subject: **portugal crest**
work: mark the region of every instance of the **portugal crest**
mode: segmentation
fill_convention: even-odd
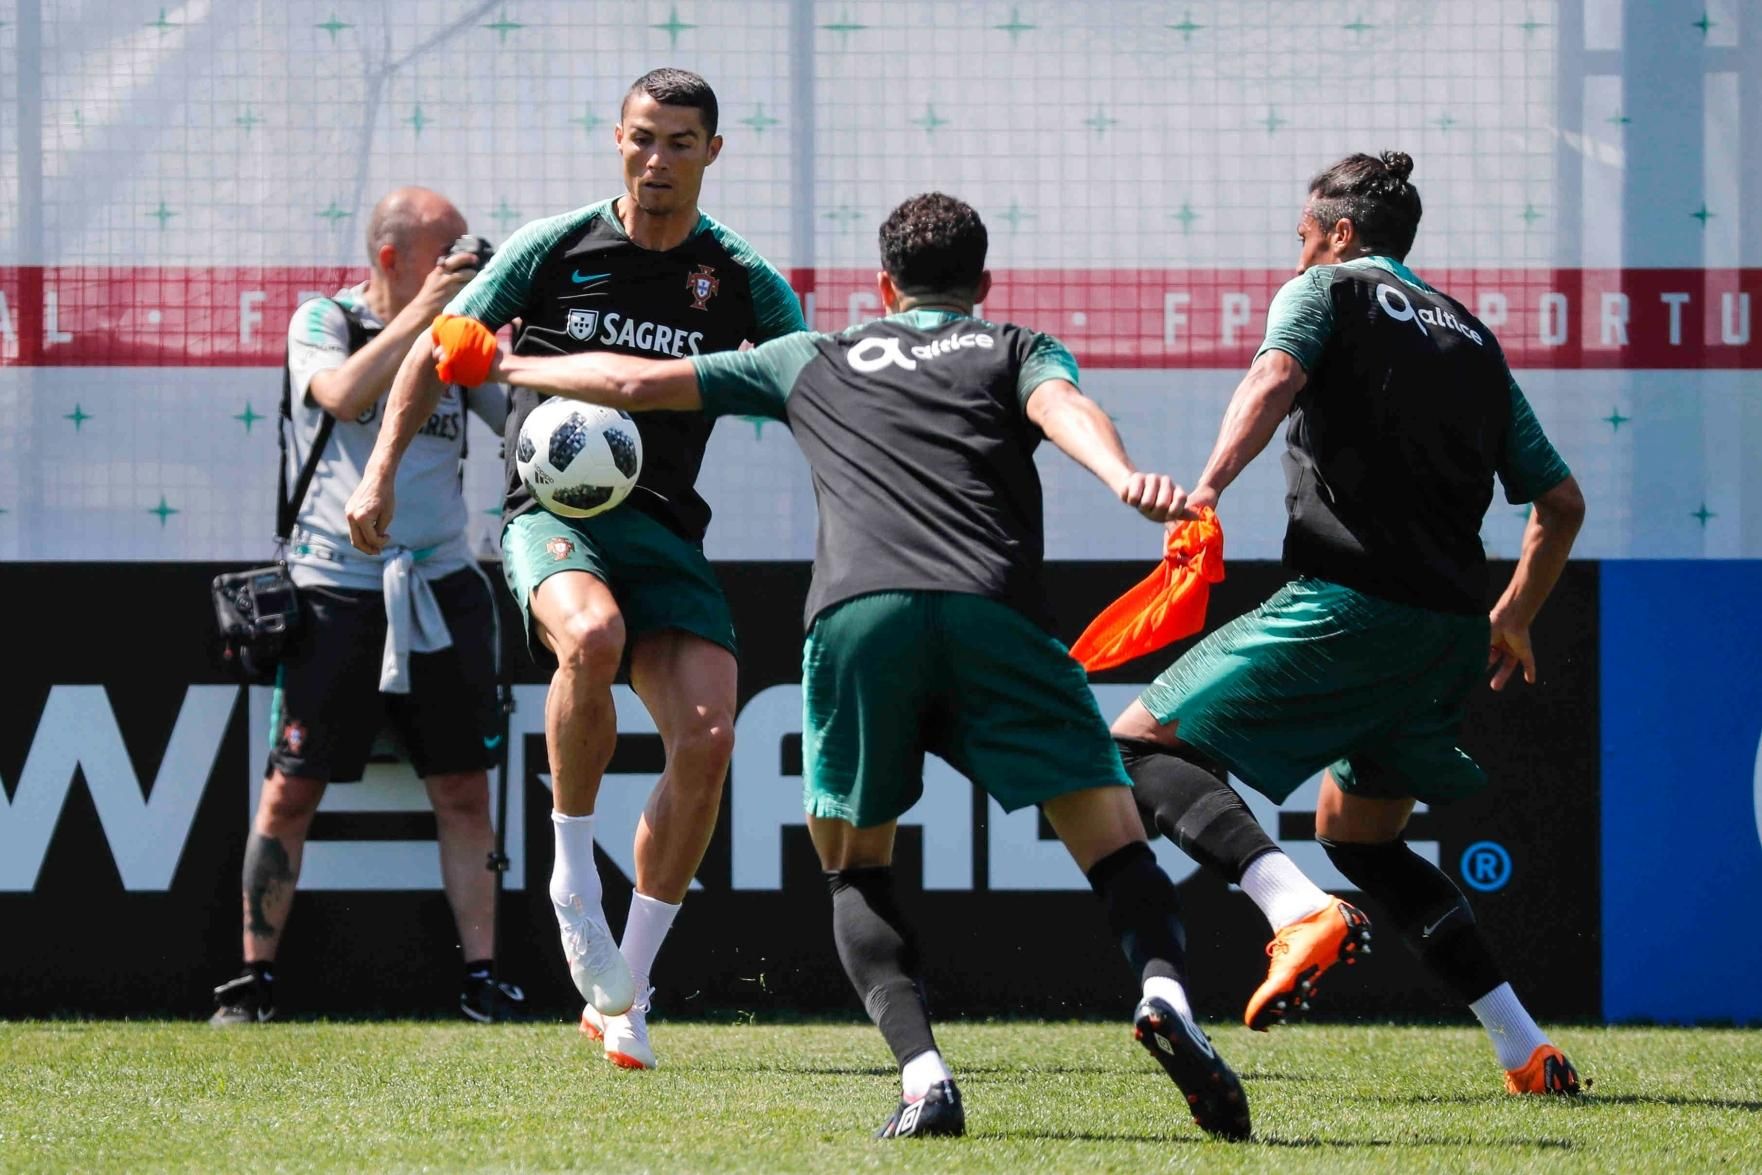
[[[693,299],[692,309],[707,310],[708,300],[718,292],[720,280],[714,275],[712,266],[700,264],[696,271],[687,275],[686,286]]]
[[[566,329],[569,336],[579,341],[586,341],[592,337],[599,320],[599,311],[595,310],[571,309],[567,314]]]

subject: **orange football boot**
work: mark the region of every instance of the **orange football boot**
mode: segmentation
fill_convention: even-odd
[[[1580,1077],[1570,1062],[1558,1048],[1550,1044],[1544,1044],[1535,1049],[1524,1067],[1506,1071],[1506,1087],[1508,1092],[1515,1095],[1531,1094],[1576,1096],[1581,1093]]]
[[[1354,964],[1360,956],[1371,954],[1371,928],[1369,919],[1361,910],[1342,900],[1331,897],[1328,907],[1279,929],[1265,950],[1271,960],[1267,977],[1249,1000],[1243,1021],[1252,1030],[1265,1031],[1274,1023],[1282,1022],[1289,1011],[1306,1011],[1320,976],[1337,963]]]

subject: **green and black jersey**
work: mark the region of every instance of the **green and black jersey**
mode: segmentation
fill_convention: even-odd
[[[1283,560],[1293,570],[1396,602],[1447,612],[1477,614],[1486,609],[1487,571],[1480,530],[1498,476],[1511,503],[1527,503],[1566,479],[1570,471],[1542,432],[1491,331],[1459,303],[1429,286],[1397,260],[1367,256],[1344,264],[1313,267],[1287,283],[1273,300],[1262,350],[1279,349],[1295,357],[1308,374],[1287,430],[1288,525]]]
[[[478,276],[448,305],[447,312],[476,318],[494,331],[518,318],[522,324],[512,350],[521,356],[603,351],[646,357],[683,357],[731,350],[806,329],[799,304],[786,280],[745,241],[706,214],[686,241],[669,251],[647,250],[630,240],[615,211],[613,199],[526,225],[513,235]],[[710,508],[694,488],[712,425],[701,413],[644,413],[638,420],[645,460],[635,491],[626,504],[651,515],[691,542],[701,542],[709,521]],[[504,518],[511,518],[536,506],[520,479],[513,459],[520,427],[541,397],[528,389],[515,389],[506,434],[507,474]]]
[[[865,323],[836,335],[802,333],[739,352],[694,358],[706,415],[764,415],[787,423],[810,466],[820,515],[806,622],[843,600],[882,590],[917,590],[967,593],[1002,601],[1045,628],[1050,614],[1043,588],[1043,494],[1032,454],[1043,436],[1024,411],[1030,395],[1049,379],[1077,380],[1076,361],[1056,339],[1012,324],[994,324],[951,312],[916,310]]]

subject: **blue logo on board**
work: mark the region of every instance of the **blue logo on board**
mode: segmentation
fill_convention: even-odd
[[[1482,841],[1470,845],[1464,851],[1460,861],[1460,875],[1471,888],[1484,893],[1494,892],[1503,888],[1509,883],[1513,870],[1511,858],[1505,848],[1496,842]]]

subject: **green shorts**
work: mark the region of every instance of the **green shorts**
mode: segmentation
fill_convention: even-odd
[[[1080,665],[1059,642],[1006,604],[970,594],[923,591],[883,591],[851,598],[817,616],[804,648],[804,806],[810,815],[868,827],[897,819],[921,797],[925,752],[937,753],[1011,811],[1091,787],[1131,784]]]
[[[1329,767],[1344,792],[1443,803],[1476,793],[1487,783],[1481,768],[1456,744],[1466,699],[1484,678],[1490,637],[1487,618],[1444,613],[1378,599],[1334,583],[1304,577],[1285,585],[1258,609],[1225,625],[1183,656],[1144,691],[1139,700],[1160,723],[1179,720],[1178,737],[1216,758],[1256,790],[1278,803],[1318,771]]]
[[[529,648],[540,649],[530,612],[530,596],[545,579],[561,571],[584,571],[608,585],[620,609],[630,645],[642,633],[667,629],[684,630],[737,653],[732,616],[720,586],[702,550],[641,511],[625,507],[588,519],[566,519],[535,508],[508,521],[502,536],[503,574],[522,612]]]

